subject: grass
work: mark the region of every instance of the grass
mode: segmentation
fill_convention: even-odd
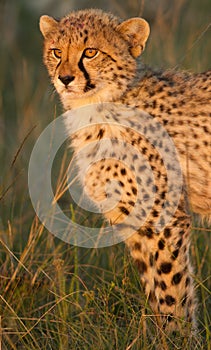
[[[41,131],[50,121],[61,113],[61,108],[55,95],[50,93],[47,75],[41,63],[41,39],[37,27],[38,15],[30,11],[23,0],[19,2],[1,2],[0,12],[3,19],[0,23],[2,32],[0,66],[0,93],[0,160],[1,164],[0,187],[0,350],[20,349],[40,350],[107,349],[126,350],[155,349],[161,340],[153,331],[153,320],[149,309],[146,315],[141,307],[149,308],[140,287],[139,276],[123,244],[101,249],[88,249],[71,246],[57,239],[43,227],[36,217],[29,198],[27,183],[28,162],[33,145]],[[209,30],[210,0],[204,0],[200,2],[184,0],[168,2],[161,0],[154,11],[154,1],[127,1],[124,6],[117,1],[107,3],[103,2],[103,6],[113,10],[117,13],[118,9],[127,14],[136,15],[141,8],[145,17],[150,20],[152,31],[151,37],[144,56],[144,61],[157,66],[166,67],[177,66],[182,69],[201,71],[208,69],[210,63]],[[195,267],[196,290],[199,302],[197,315],[202,342],[195,348],[211,350],[211,249],[211,232],[208,226],[202,226],[196,221],[192,236],[191,254]],[[178,345],[178,339],[173,339],[168,342],[168,349],[189,349],[189,344]]]

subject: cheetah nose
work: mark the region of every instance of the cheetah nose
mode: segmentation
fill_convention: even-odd
[[[68,75],[64,76],[59,75],[59,77],[58,77],[66,87],[69,83],[70,83],[76,78],[73,76]]]

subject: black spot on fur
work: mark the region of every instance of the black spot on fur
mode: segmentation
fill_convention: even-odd
[[[165,242],[162,238],[160,241],[159,239],[158,246],[160,250],[163,250],[165,246]]]
[[[165,238],[169,238],[171,236],[171,232],[170,228],[165,228],[164,230],[164,234]]]
[[[152,267],[154,264],[154,258],[152,253],[150,253],[149,262],[150,266]]]
[[[172,264],[168,262],[165,262],[160,265],[160,269],[162,273],[166,274],[170,273],[172,268]]]
[[[153,230],[149,227],[148,227],[145,232],[146,232],[146,236],[149,238],[152,238],[153,236]]]
[[[163,281],[161,281],[160,284],[161,289],[164,291],[167,289],[166,283]]]
[[[133,248],[135,250],[136,250],[140,251],[141,249],[141,244],[137,242],[136,242]]]
[[[174,305],[176,302],[175,298],[170,295],[166,295],[165,300],[167,305],[170,306]]]
[[[139,259],[135,260],[135,262],[140,273],[141,274],[142,274],[147,271],[147,267],[146,263],[142,260],[137,260]]]
[[[127,208],[126,208],[122,206],[119,207],[119,208],[121,212],[125,214],[125,215],[129,215],[130,213]]]
[[[159,215],[159,214],[157,210],[153,210],[152,213],[153,217],[158,217]]]
[[[97,138],[101,139],[103,137],[105,130],[104,129],[100,129],[98,133]]]
[[[134,195],[137,195],[137,189],[134,187],[131,188]]]
[[[178,257],[179,253],[179,249],[177,249],[173,251],[172,254],[172,259],[174,260]]]
[[[183,242],[182,237],[177,243],[177,247],[180,248],[181,247]]]
[[[179,272],[175,274],[174,274],[172,278],[172,285],[176,285],[179,284],[182,278],[182,274],[183,273]]]
[[[121,172],[122,175],[126,175],[126,169],[124,168],[122,168],[120,172]]]

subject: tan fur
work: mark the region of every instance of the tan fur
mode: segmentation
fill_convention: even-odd
[[[172,138],[177,148],[184,176],[184,189],[177,210],[164,228],[157,234],[155,228],[155,223],[165,201],[163,195],[167,190],[165,168],[159,155],[146,140],[140,139],[136,132],[118,128],[97,126],[82,130],[73,137],[72,144],[77,154],[81,147],[94,141],[99,142],[99,132],[102,138],[120,139],[133,145],[140,153],[144,149],[144,155],[152,167],[156,184],[158,188],[151,214],[147,218],[145,222],[126,242],[141,274],[141,279],[152,307],[156,314],[169,315],[166,319],[171,328],[178,326],[179,321],[192,322],[194,312],[194,295],[188,251],[189,245],[190,218],[186,198],[187,193],[192,211],[211,218],[211,72],[196,74],[190,74],[175,71],[155,72],[147,68],[138,68],[135,58],[139,56],[143,50],[149,34],[149,26],[145,20],[137,18],[124,21],[98,10],[84,10],[72,13],[58,22],[47,16],[42,16],[40,20],[40,28],[44,38],[44,60],[53,83],[59,94],[65,110],[101,102],[118,102],[127,106],[136,107],[136,111],[142,110],[157,118]],[[116,207],[104,214],[112,223],[121,222],[129,213],[132,218],[130,228],[138,216],[133,216],[132,203],[137,201],[136,184],[132,169],[133,159],[130,158],[129,168],[125,169],[127,177],[120,172],[124,155],[120,154],[117,162],[107,159],[95,164],[86,176],[85,186],[88,194],[96,204],[106,198],[105,185],[113,177],[120,182],[123,191],[120,203]],[[88,159],[86,152],[83,158],[78,160],[79,174],[84,177],[84,168]],[[88,48],[97,50],[97,54],[92,58],[87,58],[84,51]],[[111,189],[110,198],[114,198],[120,187],[117,182],[117,186]],[[137,115],[131,122],[141,125],[141,114]],[[116,147],[111,143],[106,152],[111,156]],[[72,125],[67,119],[67,128],[71,134]],[[114,119],[109,120],[121,123],[121,118],[117,117]],[[89,157],[94,162],[94,148]],[[59,49],[59,57],[55,57],[55,49]]]

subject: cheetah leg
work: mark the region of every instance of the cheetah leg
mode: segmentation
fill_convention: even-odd
[[[169,224],[158,234],[154,233],[150,238],[147,233],[149,228],[145,227],[128,239],[126,243],[130,248],[131,254],[135,261],[141,274],[141,280],[151,307],[155,315],[159,315],[159,324],[164,329],[169,331],[187,329],[191,324],[194,325],[194,293],[193,284],[191,276],[191,268],[189,258],[189,242],[190,218],[179,209],[177,211]]]
[[[183,329],[188,331],[193,327],[195,327],[194,310],[194,289],[191,274],[192,274],[192,270],[189,258],[189,242],[190,228],[185,226],[189,224],[189,219],[187,216],[185,219],[181,217],[173,220],[171,227],[166,227],[163,232],[158,242],[158,247],[160,247],[154,261],[155,269],[154,290],[159,314],[166,316],[161,317],[168,330],[180,330],[182,334]],[[174,226],[174,223],[178,223],[178,219],[181,221],[180,226]],[[171,237],[167,237],[170,233]]]

